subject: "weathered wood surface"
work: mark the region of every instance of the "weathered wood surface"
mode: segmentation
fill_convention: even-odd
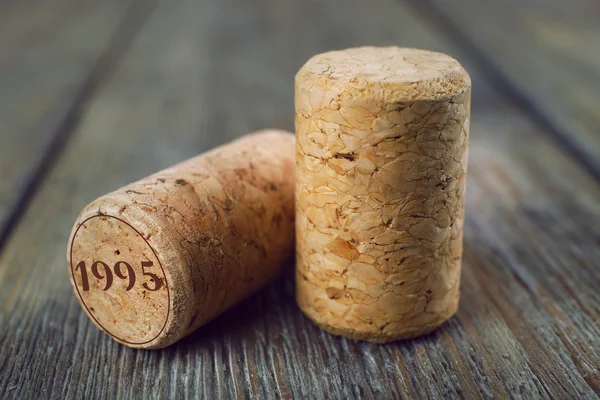
[[[577,157],[585,168],[589,169],[596,177],[600,177],[600,116],[598,104],[600,99],[600,2],[593,0],[556,1],[542,2],[531,0],[510,0],[494,2],[485,2],[474,0],[447,1],[443,0],[427,0],[422,2],[412,1],[415,6],[436,20],[440,30],[469,50],[470,54],[476,58],[499,88],[525,108],[555,136],[555,140]]]
[[[31,198],[35,189],[44,178],[47,171],[53,164],[94,92],[126,48],[129,40],[136,28],[136,17],[142,11],[130,6],[129,1],[78,2],[70,0],[63,0],[56,2],[3,2],[0,7],[0,249]]]
[[[535,119],[489,85],[479,63],[437,29],[428,16],[396,0],[327,2],[317,1],[189,1],[159,3],[108,78],[94,93],[56,164],[41,183],[30,205],[0,255],[0,398],[176,397],[181,398],[392,398],[459,398],[596,398],[600,392],[600,300],[597,294],[600,287],[600,187]],[[64,252],[70,227],[80,209],[95,197],[250,130],[266,127],[293,129],[293,73],[315,52],[365,44],[413,46],[445,51],[461,60],[474,77],[474,90],[461,307],[456,317],[433,334],[419,339],[383,345],[349,341],[323,333],[301,314],[294,302],[292,260],[285,275],[264,290],[176,345],[160,351],[136,351],[117,344],[98,331],[84,315],[69,286]]]

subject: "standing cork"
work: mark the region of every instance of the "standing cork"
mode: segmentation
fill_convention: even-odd
[[[458,308],[470,105],[470,77],[457,61],[444,54],[414,49],[364,47],[320,54],[309,60],[297,73],[295,98],[297,145],[296,193],[297,299],[303,311],[322,328],[332,333],[373,342],[386,342],[418,336],[432,331],[451,317]]]
[[[67,253],[72,283],[83,308],[96,325],[120,343],[137,348],[159,348],[167,346],[182,338],[261,287],[278,273],[285,258],[293,249],[294,222],[294,137],[289,132],[265,131],[248,136],[160,172],[101,197],[84,208],[74,225]]]

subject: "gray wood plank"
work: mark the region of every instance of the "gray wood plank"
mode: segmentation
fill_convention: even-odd
[[[114,73],[90,104],[65,152],[38,193],[0,258],[0,398],[57,397],[300,398],[492,398],[596,398],[598,391],[600,356],[597,291],[600,281],[597,265],[600,187],[551,141],[530,119],[485,82],[472,59],[435,32],[427,19],[395,0],[327,2],[267,1],[252,5],[242,0],[180,1],[159,4]],[[70,288],[64,255],[69,230],[80,208],[95,197],[247,131],[270,126],[293,129],[293,74],[310,55],[321,51],[366,44],[413,46],[446,51],[463,61],[475,79],[461,307],[456,317],[430,336],[383,346],[350,341],[321,332],[295,306],[292,259],[285,274],[264,290],[175,345],[160,351],[137,351],[118,345],[97,330],[84,315]]]
[[[127,45],[130,25],[134,25],[137,12],[130,6],[130,2],[111,1],[82,3],[69,0],[62,0],[57,2],[12,2],[0,4],[0,249],[15,225],[39,183],[60,153],[90,96],[119,56],[120,51]]]
[[[421,2],[412,0],[413,5],[435,18],[439,29],[454,39],[469,47],[471,55],[477,57],[500,89],[514,99],[545,127],[558,143],[572,154],[600,181],[600,137],[598,133],[600,118],[597,105],[600,101],[600,3],[594,0],[550,1],[541,3],[535,0],[490,2],[471,0],[446,1],[442,0],[428,0]]]

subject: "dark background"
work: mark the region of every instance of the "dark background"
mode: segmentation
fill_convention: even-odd
[[[78,1],[74,0],[32,1],[0,1],[0,398],[111,398],[115,397],[292,398],[459,398],[596,398],[600,391],[600,3],[595,0],[487,0],[350,0]],[[293,260],[282,278],[191,336],[162,351],[138,351],[117,344],[95,328],[82,311],[69,284],[65,256],[67,237],[80,209],[96,197],[250,131],[270,127],[293,130],[293,75],[314,53],[361,45],[398,45],[442,51],[455,56],[473,76],[473,102],[461,306],[456,316],[432,335],[385,346],[351,341],[323,333],[301,314],[293,299]]]

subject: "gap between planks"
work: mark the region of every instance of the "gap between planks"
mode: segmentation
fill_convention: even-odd
[[[87,106],[118,64],[139,32],[144,23],[155,8],[155,1],[134,1],[128,8],[109,40],[105,49],[101,52],[86,78],[82,83],[62,119],[56,123],[56,127],[51,134],[53,136],[40,159],[29,180],[18,195],[16,200],[10,208],[5,222],[0,228],[0,254],[2,253],[15,228],[19,223],[39,188],[61,155],[78,124]]]
[[[481,74],[490,84],[495,89],[510,102],[522,110],[527,117],[541,128],[540,131],[552,140],[587,173],[600,183],[600,160],[587,150],[582,142],[576,139],[577,135],[567,127],[551,119],[542,108],[538,106],[537,102],[520,89],[518,84],[509,77],[486,52],[481,49],[446,13],[429,0],[400,0],[400,2],[406,4],[412,8],[428,22],[440,31],[472,60]]]

